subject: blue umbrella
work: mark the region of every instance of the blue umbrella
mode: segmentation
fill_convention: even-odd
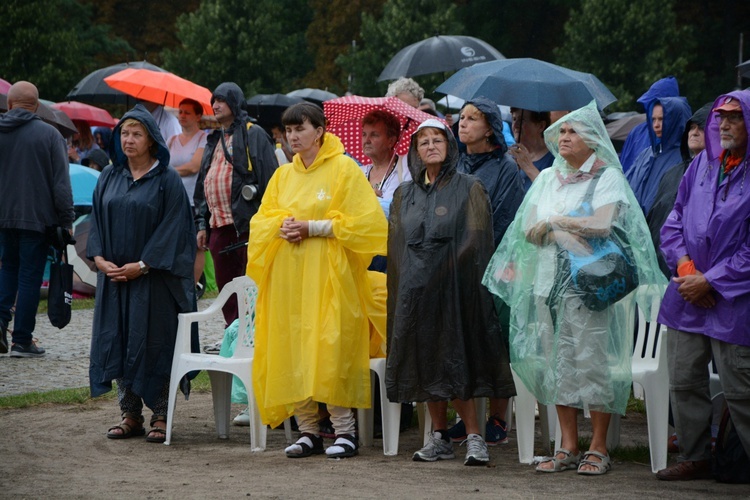
[[[467,100],[480,96],[488,97],[498,103],[533,111],[573,110],[584,106],[595,99],[598,107],[602,109],[617,99],[598,78],[591,74],[572,70],[532,58],[519,58],[492,61],[478,64],[459,70],[436,89],[437,92],[457,96]]]
[[[93,194],[100,172],[91,168],[76,164],[71,163],[69,166],[69,171],[73,197],[74,206],[91,206]]]

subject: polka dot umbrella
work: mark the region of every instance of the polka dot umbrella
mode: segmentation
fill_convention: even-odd
[[[382,110],[389,113],[397,118],[401,125],[401,132],[396,147],[396,153],[403,156],[408,152],[411,135],[424,120],[436,118],[407,104],[395,97],[385,97],[379,98],[355,96],[347,96],[323,102],[324,112],[328,120],[328,131],[340,138],[347,152],[363,164],[371,163],[368,157],[364,155],[362,148],[362,118],[368,113],[374,110]]]

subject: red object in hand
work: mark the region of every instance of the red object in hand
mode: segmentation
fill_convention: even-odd
[[[685,262],[677,267],[677,273],[679,277],[683,277],[688,275],[692,275],[696,274],[696,270],[694,262],[691,260]]]

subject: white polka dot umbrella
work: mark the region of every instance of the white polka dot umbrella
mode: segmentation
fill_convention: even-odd
[[[395,97],[383,97],[379,98],[355,96],[347,96],[323,102],[324,112],[328,120],[328,131],[340,138],[347,152],[363,164],[372,163],[362,150],[362,119],[367,113],[378,109],[390,113],[398,119],[401,125],[401,133],[396,146],[396,153],[403,156],[408,152],[411,135],[424,120],[436,118],[407,104]]]

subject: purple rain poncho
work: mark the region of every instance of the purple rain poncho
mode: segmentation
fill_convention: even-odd
[[[675,273],[677,261],[683,256],[689,255],[698,271],[702,272],[714,290],[715,306],[708,309],[699,308],[685,301],[678,292],[678,283],[670,282],[659,312],[659,322],[678,330],[702,334],[728,343],[750,346],[750,238],[750,180],[747,175],[750,159],[747,152],[743,162],[719,183],[720,156],[722,152],[719,135],[719,124],[711,112],[705,130],[706,150],[696,157],[687,170],[680,185],[675,205],[661,231],[661,249],[670,268]],[[718,97],[712,109],[719,105],[728,96],[738,99],[743,110],[745,126],[750,131],[750,91],[736,91]]]
[[[651,305],[660,298],[666,281],[659,269],[644,217],[624,177],[615,151],[594,102],[565,116],[545,131],[546,146],[556,157],[552,167],[542,171],[533,184],[491,261],[482,282],[511,307],[510,346],[511,365],[522,381],[540,402],[624,414],[632,384],[631,367],[633,340],[634,298],[650,319]],[[636,292],[600,311],[589,310],[582,302],[580,294],[573,286],[570,274],[559,273],[557,266],[563,265],[570,253],[560,245],[565,243],[564,236],[575,235],[589,242],[595,238],[594,231],[602,237],[618,241],[622,247],[631,250],[640,285]],[[559,153],[558,141],[561,125],[568,123],[594,152],[577,173]],[[598,181],[590,202],[593,213],[580,229],[562,228],[565,220],[575,222],[573,213],[580,210],[592,179],[569,183],[575,174],[597,171]],[[531,230],[551,218],[559,225],[553,225],[554,242],[545,239],[532,244]]]

